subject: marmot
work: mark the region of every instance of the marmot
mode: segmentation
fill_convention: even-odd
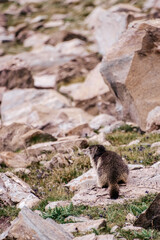
[[[97,173],[97,183],[98,187],[109,187],[109,191],[111,199],[117,199],[119,195],[119,186],[118,184],[127,182],[127,180],[129,172],[128,167],[124,162],[121,157],[116,153],[115,152],[106,150],[104,146],[102,145],[94,145],[89,147],[87,151],[89,154],[91,162],[92,167],[93,166]]]

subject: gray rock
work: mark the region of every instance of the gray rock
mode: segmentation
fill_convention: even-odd
[[[50,219],[50,221],[45,220],[37,214],[33,212],[29,209],[25,207],[24,207],[19,214],[17,218],[13,221],[11,226],[8,230],[7,238],[11,238],[25,240],[29,239],[33,239],[42,240],[42,239],[47,240],[69,240],[73,239],[73,236],[65,231],[62,226],[58,224],[53,220]],[[3,238],[2,234],[0,239],[6,239],[4,238]]]
[[[70,233],[76,232],[80,232],[83,233],[87,232],[93,229],[93,228],[98,230],[99,228],[107,226],[106,225],[106,220],[104,219],[100,219],[96,220],[89,220],[86,222],[70,223],[65,224],[61,224],[66,231]]]
[[[5,173],[0,173],[0,200],[6,204],[9,205],[13,205],[17,204],[17,208],[21,208],[25,206],[26,206],[30,208],[36,205],[39,201],[39,199],[34,195],[32,190],[29,185],[24,182],[12,173],[11,172],[7,172]]]
[[[57,141],[55,142],[51,142],[41,143],[33,145],[32,146],[27,148],[27,150],[28,154],[37,156],[40,155],[45,152],[60,152],[65,151],[75,146],[82,148],[88,144],[86,140],[87,139],[81,138],[77,138],[76,136],[72,136],[72,137],[61,138]]]
[[[105,127],[109,125],[112,125],[115,121],[116,123],[116,118],[110,115],[106,114],[101,114],[97,116],[92,119],[89,124],[91,128],[97,130],[101,127]]]
[[[51,113],[55,113],[55,110],[58,109],[68,106],[70,106],[70,102],[68,99],[61,95],[57,92],[53,90],[47,90],[27,89],[13,89],[15,90],[8,91],[3,94],[1,109],[1,113],[3,124],[8,125],[14,122],[25,123],[31,124],[34,126],[40,126],[46,122],[45,117],[47,120],[48,116],[48,112]]]

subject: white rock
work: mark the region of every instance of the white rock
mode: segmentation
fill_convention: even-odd
[[[38,48],[44,44],[49,38],[49,36],[47,35],[45,35],[41,33],[37,33],[31,36],[26,39],[25,40],[23,44],[24,44],[24,47],[31,47]]]
[[[126,217],[126,220],[131,223],[133,224],[135,222],[136,218],[136,216],[132,215],[134,214],[128,213]]]
[[[100,129],[100,132],[103,132],[107,134],[107,133],[111,133],[112,132],[116,129],[117,129],[121,126],[125,124],[124,123],[123,121],[117,121],[112,124],[112,125],[104,127],[105,128]]]
[[[86,188],[86,189],[90,187],[88,186],[94,186],[92,185],[96,184],[96,173],[94,169],[93,168],[91,169],[82,175],[77,178],[72,180],[68,183],[65,186],[71,190],[69,191],[73,191],[73,192],[78,190],[82,188]]]
[[[54,201],[56,202],[51,202],[45,207],[45,211],[49,210],[50,209],[54,209],[56,207],[62,207],[69,206],[71,202],[69,201]]]
[[[107,50],[110,49],[113,44],[116,43],[127,26],[127,14],[123,12],[113,12],[109,10],[106,10],[100,7],[96,7],[91,14],[87,17],[86,22],[91,29],[92,29],[94,36],[95,39],[98,45],[99,51],[102,55],[106,54]]]
[[[132,141],[127,145],[129,146],[136,145],[140,143],[140,141],[141,140],[137,139]]]
[[[38,88],[54,88],[56,83],[56,75],[37,75],[33,77],[34,79],[34,86]]]
[[[27,89],[13,89],[15,90],[8,91],[3,94],[1,109],[1,113],[3,124],[8,125],[14,122],[24,123],[31,124],[34,126],[38,126],[42,124],[45,122],[44,118],[48,119],[48,113],[53,113],[55,116],[56,109],[59,109],[68,106],[70,106],[70,102],[68,99],[61,95],[57,92],[53,90],[47,90]]]
[[[160,106],[158,106],[156,107],[149,112],[147,118],[147,124],[146,129],[147,131],[151,131],[159,128],[160,124]]]
[[[59,27],[63,25],[65,23],[61,20],[56,20],[58,21],[51,21],[44,24],[44,28],[50,28]]]
[[[94,234],[90,234],[79,237],[74,238],[74,240],[97,240],[97,238],[95,234],[93,233]]]
[[[159,1],[155,0],[146,0],[144,4],[144,9],[146,10],[151,8],[155,8],[160,9],[160,1],[158,0]]]
[[[17,207],[20,208],[24,206],[32,207],[36,205],[39,201],[39,199],[31,192],[33,192],[29,185],[24,182],[12,173],[11,172],[7,172],[5,173],[0,173],[0,198],[2,202],[9,204],[17,204]]]
[[[90,121],[89,126],[93,129],[97,130],[101,127],[103,127],[113,124],[116,120],[116,118],[110,115],[106,114],[101,114],[95,117]]]
[[[151,148],[160,147],[160,142],[154,142],[151,146]]]
[[[55,46],[55,49],[59,54],[64,55],[78,55],[85,56],[87,53],[85,46],[85,42],[79,39],[72,39],[74,40],[67,41],[60,43]]]
[[[157,162],[152,165],[152,167],[158,169],[156,168],[160,168],[160,161]]]
[[[129,171],[130,170],[134,170],[141,169],[145,168],[144,165],[140,164],[128,164]]]
[[[106,134],[102,132],[98,134],[93,136],[94,137],[89,138],[89,141],[94,142],[99,142],[97,143],[102,144],[106,146],[111,146],[111,143],[108,141],[106,141]]]
[[[37,23],[43,21],[47,19],[47,16],[45,15],[40,15],[38,16],[37,16],[30,21],[30,23]]]
[[[138,227],[136,227],[132,225],[129,225],[122,228],[122,230],[128,231],[128,230],[132,231],[136,231],[137,232],[142,230],[144,228]]]

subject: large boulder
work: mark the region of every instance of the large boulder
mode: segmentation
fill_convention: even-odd
[[[160,97],[159,93],[160,83],[159,79],[160,71],[159,45],[160,43],[160,21],[158,18],[157,20],[143,21],[136,22],[130,26],[120,39],[117,44],[115,44],[107,54],[103,60],[101,67],[101,72],[103,76],[106,83],[114,93],[117,99],[117,109],[119,112],[119,116],[125,120],[129,119],[135,122],[139,125],[142,130],[146,130],[146,122],[149,112],[159,105],[160,101]]]
[[[145,212],[141,214],[135,222],[135,226],[137,226],[145,228],[153,228],[157,230],[160,230],[160,193],[159,193],[149,207]]]
[[[58,224],[53,220],[51,219],[45,220],[36,213],[35,213],[26,207],[24,207],[19,214],[17,218],[13,221],[11,225],[6,232],[3,233],[0,237],[0,239],[18,239],[25,240],[30,239],[43,240],[41,239],[48,240],[69,240],[73,239],[73,236],[65,231],[62,226]]]

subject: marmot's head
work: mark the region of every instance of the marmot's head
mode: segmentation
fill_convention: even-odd
[[[88,148],[88,153],[92,156],[90,157],[98,156],[102,155],[106,150],[104,146],[102,145],[93,145]]]

